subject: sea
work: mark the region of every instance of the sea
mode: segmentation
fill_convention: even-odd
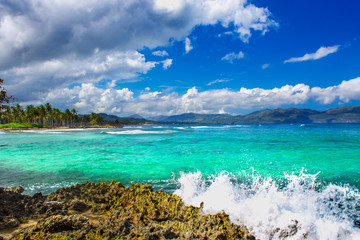
[[[360,124],[281,124],[279,125],[155,125],[127,126],[117,129],[20,130],[0,132],[0,186],[24,186],[26,195],[40,192],[47,194],[62,188],[89,181],[94,182],[116,180],[127,186],[135,182],[152,184],[155,189],[177,194],[183,198],[185,204],[197,206],[203,203],[202,214],[227,213],[233,223],[244,225],[259,239],[360,239]]]

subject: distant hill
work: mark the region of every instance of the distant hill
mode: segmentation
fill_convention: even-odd
[[[105,113],[99,113],[100,117],[101,117],[105,120],[103,121],[113,121],[121,119],[120,117],[114,115],[110,115]]]
[[[150,119],[157,121],[170,122],[196,122],[196,123],[200,122],[213,123],[220,122],[222,123],[226,121],[230,121],[233,117],[232,115],[228,114],[204,114],[188,113],[184,113],[184,114],[168,116],[158,116]]]
[[[119,117],[115,115],[111,115],[104,113],[99,113],[99,115],[103,118],[105,122],[110,122],[117,121],[118,123],[127,124],[140,124],[148,122],[152,122],[149,120],[147,120],[142,117],[143,116],[137,115],[133,115],[126,117]]]
[[[132,114],[134,115],[131,115],[125,118],[136,119],[145,120],[145,118],[140,115],[136,114]]]
[[[266,110],[260,111],[243,116],[238,116],[238,119],[234,122],[244,124],[260,124],[293,123],[311,123],[312,121],[309,117],[314,114],[318,114],[319,112],[314,110],[306,109],[289,108],[287,109],[282,109]]]
[[[348,107],[349,106],[345,106],[337,108],[333,109],[330,109],[326,111],[310,116],[312,122],[317,123],[360,123],[360,106]]]
[[[258,111],[245,115],[234,116],[227,114],[203,114],[187,113],[178,115],[166,116],[159,116],[151,118],[150,120],[166,122],[174,122],[213,123],[238,124],[279,124],[284,123],[288,124],[293,123],[360,123],[360,106],[349,107],[345,106],[332,109],[325,111],[319,111],[308,109],[293,108],[281,109],[275,109],[269,110],[269,109]]]

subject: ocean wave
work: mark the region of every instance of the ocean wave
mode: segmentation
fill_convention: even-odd
[[[207,126],[190,126],[191,128],[196,129],[216,129],[231,128],[248,127],[248,125],[211,125],[213,126],[209,125],[205,125]]]
[[[180,188],[174,192],[183,198],[186,204],[198,206],[203,202],[202,213],[207,214],[213,214],[224,211],[229,215],[231,221],[237,224],[246,225],[255,236],[260,239],[360,239],[360,228],[355,226],[359,220],[360,194],[358,190],[345,186],[330,184],[324,185],[317,180],[317,175],[306,174],[302,170],[299,175],[287,174],[281,183],[269,177],[262,177],[253,175],[247,176],[241,180],[230,173],[222,173],[209,179],[202,176],[201,172],[191,173],[182,173],[178,181]]]
[[[205,129],[214,128],[214,126],[191,126],[192,129]]]
[[[123,131],[116,131],[104,132],[108,134],[123,135],[128,135],[145,134],[162,134],[175,133],[176,131],[171,130],[157,131],[153,131],[135,130],[127,130]]]
[[[47,129],[31,130],[33,129],[25,130],[12,130],[8,132],[13,133],[23,133],[40,134],[59,134],[66,133],[79,132],[83,132],[88,131],[93,129],[81,128],[72,128],[70,129]],[[106,129],[108,128],[96,128],[96,130]]]
[[[123,126],[123,128],[130,129],[134,129],[143,128],[143,126],[139,125],[127,125]]]
[[[57,189],[69,187],[73,186],[77,184],[77,182],[61,182],[59,183],[52,183],[54,184],[48,183],[41,183],[24,186],[25,192],[24,190],[24,194],[28,195],[26,194],[32,195],[36,193],[40,192],[43,194],[49,194],[57,190]]]

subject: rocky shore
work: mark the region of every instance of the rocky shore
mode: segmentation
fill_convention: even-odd
[[[230,223],[228,216],[224,213],[213,215],[201,215],[201,207],[185,206],[180,197],[176,195],[154,190],[151,185],[133,184],[125,188],[121,183],[113,181],[109,183],[101,182],[97,184],[89,182],[82,184],[78,184],[69,188],[63,188],[46,196],[38,193],[33,196],[22,195],[23,187],[0,188],[0,239],[99,239],[103,240],[108,239],[118,240],[123,239],[243,239],[256,240],[245,227]]]

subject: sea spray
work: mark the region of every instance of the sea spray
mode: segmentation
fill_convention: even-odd
[[[210,178],[204,178],[200,171],[193,173],[182,173],[178,181],[181,187],[174,193],[181,196],[187,204],[197,206],[204,202],[202,212],[206,214],[212,214],[224,211],[230,216],[231,221],[237,224],[245,225],[260,239],[325,239],[360,239],[360,229],[355,226],[360,210],[360,195],[358,190],[345,186],[340,186],[333,184],[324,184],[317,180],[317,174],[307,174],[302,171],[298,174],[286,174],[282,180],[276,180],[269,177],[263,177],[253,174],[245,176],[237,176],[224,172]]]

